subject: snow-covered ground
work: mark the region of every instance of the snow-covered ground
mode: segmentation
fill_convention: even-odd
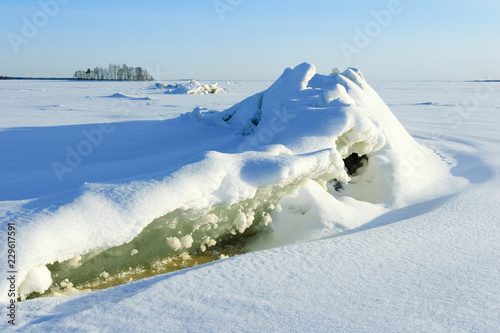
[[[17,303],[16,326],[26,331],[339,331],[496,331],[500,330],[499,241],[500,97],[498,83],[375,82],[371,85],[391,110],[392,114],[356,70],[330,76],[314,75],[314,68],[305,64],[288,71],[276,82],[218,82],[231,92],[217,95],[166,95],[151,83],[31,81],[0,81],[0,215],[4,240],[8,222],[16,221],[19,290],[23,298],[33,291],[44,291],[66,275],[74,282],[88,274],[120,272],[140,262],[208,247],[222,239],[250,231],[258,233],[247,246],[258,251],[103,290],[63,297],[44,297]],[[355,153],[368,156],[351,173],[344,169],[344,161]],[[45,265],[66,261],[53,277]],[[4,318],[0,328],[11,328]]]

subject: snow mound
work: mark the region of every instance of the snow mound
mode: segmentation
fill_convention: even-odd
[[[16,212],[5,214],[17,220],[24,240],[19,246],[23,256],[19,266],[20,294],[24,297],[32,292],[48,288],[47,275],[37,267],[48,266],[55,285],[67,280],[77,286],[103,274],[117,274],[132,267],[152,265],[163,258],[191,251],[203,251],[221,241],[236,237],[257,235],[249,246],[259,249],[311,240],[354,228],[387,211],[431,197],[451,177],[447,167],[434,153],[418,144],[406,131],[357,69],[349,68],[341,73],[336,69],[329,75],[318,75],[313,65],[304,62],[293,69],[289,68],[266,90],[250,97],[222,112],[196,110],[183,116],[176,126],[181,126],[187,138],[197,122],[204,124],[206,129],[221,131],[222,151],[207,151],[198,162],[181,165],[174,172],[166,170],[162,179],[156,174],[148,180],[117,182],[113,184],[86,184],[72,202],[45,199],[48,203],[45,209],[30,209],[28,204]],[[166,87],[168,93],[200,93],[204,86],[192,80],[189,84]],[[184,140],[167,132],[157,132],[165,140]],[[175,149],[160,154],[176,154]]]
[[[338,158],[348,164],[348,157],[364,158],[359,167],[363,166],[363,173],[349,175],[347,167],[337,179],[344,183],[342,192],[353,198],[374,203],[384,203],[391,206],[407,203],[426,187],[439,180],[443,174],[449,174],[448,170],[436,155],[416,142],[402,126],[378,95],[367,83],[359,70],[352,68],[340,73],[335,69],[331,75],[317,75],[314,66],[304,63],[293,69],[287,69],[277,81],[267,90],[252,96],[219,114],[210,112],[196,116],[201,121],[223,123],[240,129],[246,139],[239,147],[239,151],[260,150],[264,146],[285,146],[290,154],[306,154],[324,149],[333,149]]]
[[[116,93],[108,96],[104,96],[104,97],[109,98],[122,98],[132,100],[151,100],[151,98],[146,96],[132,96],[121,93],[122,92],[118,92]]]
[[[217,83],[209,84],[202,84],[195,80],[191,80],[186,83],[165,84],[157,82],[155,85],[156,88],[161,89],[165,89],[165,94],[216,94],[225,93],[229,91],[219,87]]]

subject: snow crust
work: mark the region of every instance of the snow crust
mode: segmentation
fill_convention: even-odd
[[[360,71],[350,68],[341,73],[318,75],[313,65],[305,63],[288,69],[266,90],[251,96],[222,112],[200,108],[171,121],[153,126],[132,128],[137,132],[111,132],[111,146],[96,145],[95,164],[83,169],[94,175],[104,166],[116,175],[121,173],[122,159],[107,150],[112,147],[126,155],[132,151],[124,139],[127,135],[148,132],[155,147],[148,159],[140,161],[129,159],[126,164],[157,163],[158,168],[149,174],[143,172],[136,175],[136,179],[126,178],[104,182],[92,182],[66,193],[58,193],[25,202],[5,202],[2,207],[5,220],[16,220],[24,240],[18,245],[23,257],[18,269],[20,281],[19,292],[23,298],[33,292],[49,288],[45,265],[61,262],[64,269],[57,275],[61,281],[68,273],[70,283],[85,276],[123,270],[134,264],[194,249],[204,250],[223,239],[250,231],[260,233],[250,246],[257,250],[312,240],[355,228],[381,214],[442,194],[451,178],[449,169],[436,154],[418,144],[405,130],[378,95],[366,82]],[[344,160],[353,154],[367,157],[366,162],[357,174],[348,174]],[[185,152],[183,142],[191,144],[196,131],[208,140]],[[143,146],[132,149],[150,149],[152,141],[146,141]],[[107,97],[128,98],[132,96],[119,93]],[[342,183],[343,188],[338,191],[333,185],[334,181]],[[108,258],[110,250],[122,259]],[[165,161],[163,156],[176,157],[174,161]],[[76,266],[74,256],[80,256]]]

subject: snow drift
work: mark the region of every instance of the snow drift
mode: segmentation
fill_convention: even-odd
[[[129,96],[120,92],[118,92],[109,96],[105,96],[103,97],[110,98],[120,98],[134,100],[151,100],[151,98],[150,97],[134,96]]]
[[[169,257],[196,251],[203,251],[219,242],[236,237],[253,236],[248,247],[259,249],[315,239],[357,227],[383,212],[429,198],[450,175],[447,168],[435,154],[418,144],[405,130],[358,70],[350,68],[341,73],[336,69],[329,75],[316,74],[314,66],[304,63],[292,69],[288,68],[272,86],[221,112],[197,108],[181,117],[184,135],[188,137],[195,124],[204,124],[204,128],[219,129],[221,141],[225,142],[218,151],[207,151],[199,161],[181,165],[173,172],[168,169],[145,180],[125,180],[108,184],[92,183],[79,190],[79,194],[69,203],[57,196],[46,198],[45,209],[30,209],[29,202],[12,202],[4,207],[4,219],[16,221],[23,239],[18,245],[23,259],[19,265],[19,295],[24,299],[32,292],[44,292],[51,282],[59,286],[84,284],[106,274],[118,274],[132,268],[150,265]],[[157,134],[165,140],[184,140],[162,132]],[[175,155],[175,150],[160,153]]]

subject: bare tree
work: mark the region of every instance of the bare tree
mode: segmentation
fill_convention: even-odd
[[[134,79],[138,81],[142,81],[144,80],[143,71],[141,67],[136,67],[135,70],[135,75]]]

